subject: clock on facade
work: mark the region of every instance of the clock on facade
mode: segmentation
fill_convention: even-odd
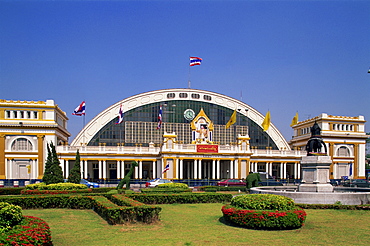
[[[191,109],[186,109],[184,112],[184,118],[189,121],[194,119],[195,115],[195,112]]]

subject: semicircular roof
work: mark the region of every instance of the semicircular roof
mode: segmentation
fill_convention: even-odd
[[[118,116],[119,109],[122,104],[122,109],[124,113],[137,107],[158,102],[172,100],[195,100],[200,101],[204,98],[207,98],[206,102],[211,103],[228,108],[232,110],[237,109],[245,109],[243,110],[239,110],[240,113],[256,123],[256,124],[261,125],[265,116],[247,104],[236,99],[222,94],[203,90],[193,89],[178,89],[166,89],[146,92],[129,97],[118,102],[108,107],[96,116],[83,128],[72,142],[70,146],[79,146],[82,142],[86,143],[90,141],[97,132],[109,122]],[[280,131],[271,123],[270,127],[266,132],[271,138],[279,149],[285,149],[289,150],[290,148]],[[191,94],[195,93],[200,95],[200,99],[192,99],[180,97],[181,92]],[[171,93],[172,98],[168,98],[169,93]]]

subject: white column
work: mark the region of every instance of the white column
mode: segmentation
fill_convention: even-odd
[[[156,161],[153,161],[152,164],[152,169],[153,177],[151,178],[157,178],[156,167]]]
[[[179,179],[183,179],[183,159],[180,159],[179,168],[178,172],[179,174]]]
[[[297,169],[298,163],[294,163],[294,179],[297,179],[298,178]]]
[[[229,178],[233,179],[234,177],[234,164],[233,160],[230,160],[229,167]]]
[[[143,164],[141,160],[139,162],[138,175],[139,173],[138,178],[141,179],[142,179],[142,166]]]
[[[37,177],[37,159],[33,159],[32,161],[31,174],[31,179],[36,179]]]
[[[137,165],[134,169],[134,178],[137,179],[138,179],[139,175],[138,176],[139,168]]]
[[[216,177],[218,179],[220,179],[220,160],[218,159],[217,158],[216,163],[217,168]]]
[[[8,173],[7,178],[9,179],[13,179],[13,173],[12,175],[13,169],[13,161],[12,159],[8,159]]]
[[[80,178],[83,179],[84,179],[85,174],[84,165],[84,161],[82,160],[80,160]]]
[[[103,173],[103,179],[106,179],[107,177],[107,165],[106,160],[103,160],[103,171],[102,169]]]
[[[88,177],[88,171],[89,173],[88,168],[88,160],[85,160],[84,165],[84,171],[85,179],[89,178]]]
[[[235,159],[234,162],[234,178],[240,179],[238,178],[240,178],[238,174],[239,170],[238,163],[238,159]]]
[[[258,172],[258,164],[256,161],[254,164],[254,172]]]
[[[194,160],[194,171],[193,169],[194,175],[194,179],[197,179],[198,177],[197,173],[198,169],[198,160]]]
[[[216,179],[216,166],[214,158],[212,161],[212,179]]]
[[[339,178],[337,176],[337,169],[338,163],[333,163],[333,178],[335,179]]]
[[[272,168],[273,162],[270,162],[269,165],[269,173],[272,177]]]
[[[202,160],[198,160],[198,179],[202,179],[202,173],[203,175],[202,171],[202,167],[203,165]]]
[[[299,162],[297,165],[297,169],[298,179],[302,178],[301,177],[300,172],[301,174],[300,170],[301,172],[301,167],[299,166],[301,166]]]
[[[102,161],[100,159],[99,161],[99,165],[98,163],[99,169],[99,177],[97,178],[102,179],[103,175],[102,174],[102,169],[103,169],[102,165]]]
[[[68,178],[69,174],[69,160],[66,160],[65,167],[65,177]]]
[[[121,161],[119,160],[117,160],[117,165],[116,163],[117,167],[117,179],[121,179]]]
[[[284,177],[284,162],[280,162],[280,168],[279,171],[280,169],[279,173],[280,171],[279,176],[282,180]]]

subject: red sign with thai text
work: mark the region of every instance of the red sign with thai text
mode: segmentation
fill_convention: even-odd
[[[218,145],[197,145],[197,152],[210,153],[218,153]]]

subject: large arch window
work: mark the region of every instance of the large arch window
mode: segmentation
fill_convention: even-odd
[[[32,143],[27,139],[25,138],[18,138],[12,143],[11,150],[14,151],[32,151],[33,149]]]
[[[159,145],[162,141],[163,131],[176,132],[178,141],[187,144],[191,143],[191,134],[190,121],[184,118],[184,111],[191,108],[197,114],[202,108],[215,125],[213,141],[223,145],[235,143],[238,134],[244,135],[248,133],[250,138],[250,145],[262,149],[269,147],[273,149],[278,149],[276,145],[269,135],[263,131],[262,127],[237,111],[237,122],[228,129],[224,129],[234,110],[228,108],[207,102],[201,101],[185,100],[170,100],[165,101],[144,105],[125,112],[123,123],[116,125],[117,119],[113,119],[99,130],[88,143],[89,146],[97,146],[101,143],[111,146],[115,146],[120,143],[124,143],[125,146],[133,146],[137,145],[148,146],[149,142]],[[158,117],[160,105],[168,105],[163,107],[162,117],[163,121],[161,129],[157,130],[158,121]]]
[[[344,146],[343,146],[339,148],[338,148],[337,152],[337,156],[348,157],[350,156],[350,152],[348,148]]]

